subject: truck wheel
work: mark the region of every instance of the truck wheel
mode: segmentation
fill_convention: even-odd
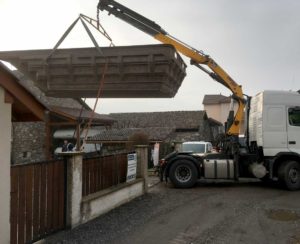
[[[280,165],[278,172],[278,175],[279,179],[288,190],[296,190],[300,189],[300,166],[299,162],[295,161],[286,161]]]
[[[198,174],[197,170],[195,166],[191,161],[187,160],[178,160],[173,163],[170,169],[169,177],[174,186],[180,188],[189,188],[193,186],[194,186],[197,180],[197,174]]]

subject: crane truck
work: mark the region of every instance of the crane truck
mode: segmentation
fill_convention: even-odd
[[[251,98],[243,94],[242,87],[238,84],[208,55],[196,49],[172,36],[156,23],[121,4],[113,0],[100,0],[96,9],[109,13],[150,35],[163,44],[170,44],[180,53],[191,59],[191,63],[206,73],[214,80],[228,88],[232,93],[232,97],[238,104],[237,112],[230,110],[225,128],[225,136],[221,142],[222,150],[218,153],[209,153],[200,156],[189,152],[173,152],[162,160],[161,167],[163,177],[170,180],[176,187],[185,188],[192,187],[198,179],[227,179],[237,181],[241,178],[258,178],[263,180],[278,181],[289,190],[300,190],[300,92],[284,91],[264,91]],[[243,117],[246,123],[245,143],[241,144],[238,140]]]

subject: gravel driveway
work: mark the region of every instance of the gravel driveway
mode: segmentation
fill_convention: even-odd
[[[189,189],[175,189],[169,184],[161,183],[151,188],[149,193],[106,214],[90,222],[72,230],[62,232],[48,239],[46,243],[115,243],[160,244],[169,243],[173,244],[196,243],[300,243],[300,192],[289,192],[279,188],[269,187],[259,182],[244,182],[236,183],[224,182],[212,183],[199,182],[196,187]]]

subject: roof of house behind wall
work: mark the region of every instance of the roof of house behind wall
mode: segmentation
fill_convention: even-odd
[[[71,108],[56,106],[51,106],[50,108],[52,112],[68,117],[74,120],[82,119],[83,120],[87,120],[91,118],[93,112],[89,110],[84,110],[86,109],[81,110],[81,108]],[[93,116],[93,120],[98,120],[104,123],[110,124],[116,121],[107,115],[104,115],[95,113]]]
[[[25,88],[19,83],[19,79],[15,75],[7,66],[0,62],[0,85],[6,90],[5,97],[5,102],[8,102],[12,104],[12,121],[24,122],[33,121],[41,121],[45,119],[45,112],[46,106],[42,103],[29,91]]]
[[[14,70],[13,73],[19,80],[19,83],[26,89],[34,95],[38,100],[47,106],[58,106],[72,108],[79,108],[79,110],[82,106],[86,109],[91,110],[88,105],[84,103],[81,99],[65,98],[58,98],[46,96],[44,92],[43,92],[35,85],[33,81],[28,78],[23,74],[17,70]]]
[[[90,107],[81,99],[67,98],[59,98],[47,96],[34,84],[34,82],[27,78],[27,77],[17,70],[12,71],[13,75],[18,78],[18,83],[26,89],[30,93],[39,101],[52,112],[54,112],[63,116],[68,117],[74,120],[78,120],[80,116],[80,118],[86,120],[92,116],[92,112]],[[115,121],[107,115],[101,115],[95,112],[93,122],[97,122],[101,121],[101,123],[112,125],[111,124]]]
[[[204,96],[202,104],[205,105],[209,105],[225,103],[230,103],[231,101],[231,97],[229,97],[219,94],[213,94],[209,95],[206,95]]]
[[[161,127],[184,128],[199,128],[200,123],[199,122],[207,118],[206,111],[169,111],[165,112],[151,112],[129,113],[112,113],[108,115],[117,121],[113,127],[116,128],[136,128],[157,127]]]
[[[162,141],[168,137],[175,129],[171,127],[150,127],[148,128],[124,128],[118,129],[104,130],[102,131],[98,134],[87,139],[88,144],[89,143],[95,142],[102,143],[116,143],[125,142],[129,141],[130,137],[137,133],[143,133],[147,135],[148,135],[150,141],[154,142],[158,142]]]

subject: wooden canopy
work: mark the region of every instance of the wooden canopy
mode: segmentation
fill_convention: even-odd
[[[11,71],[11,70],[7,68],[4,64],[0,62],[0,86],[4,88],[5,92],[5,102],[12,104],[12,119],[14,122],[37,121],[45,121],[45,113],[46,107],[33,96],[28,90],[18,83],[17,79]]]

